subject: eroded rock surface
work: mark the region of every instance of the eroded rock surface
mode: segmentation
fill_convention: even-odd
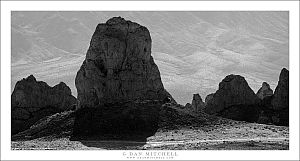
[[[193,97],[192,103],[192,107],[195,112],[200,112],[204,110],[205,106],[204,102],[202,100],[201,96],[198,94],[194,94]]]
[[[110,19],[105,23],[98,24],[97,28],[92,37],[89,48],[87,52],[86,57],[80,69],[77,73],[75,82],[78,94],[78,98],[81,107],[94,107],[99,105],[119,103],[130,100],[164,100],[169,94],[164,88],[161,79],[159,70],[151,55],[151,39],[150,34],[147,28],[131,21],[127,21],[120,17],[115,17]]]
[[[289,71],[285,68],[284,67],[281,71],[279,78],[278,84],[275,90],[273,99],[272,100],[272,106],[274,110],[278,110],[287,109],[289,108]]]
[[[78,94],[78,98],[80,107],[76,114],[74,126],[73,139],[89,136],[106,137],[122,139],[130,137],[138,137],[133,135],[147,136],[152,134],[156,131],[159,118],[158,114],[162,104],[175,102],[169,93],[164,89],[158,68],[151,55],[151,39],[150,34],[147,28],[131,21],[127,21],[120,17],[115,17],[110,19],[105,23],[99,24],[94,33],[84,61],[80,69],[77,73],[75,82]]]
[[[215,93],[210,93],[212,94],[208,94],[205,99],[205,104],[206,106],[208,102],[213,98],[214,94]]]
[[[51,115],[58,112],[69,110],[76,104],[76,98],[71,95],[71,90],[66,84],[62,82],[58,84],[51,88],[47,83],[41,81],[37,81],[33,75],[28,76],[28,77],[17,82],[11,97],[11,105],[12,109],[11,113],[12,121],[12,134],[22,131],[28,128],[37,121],[42,118],[46,116]]]
[[[242,76],[238,75],[233,75],[233,74],[225,77],[219,85],[219,89],[214,93],[212,98],[209,99],[206,105],[205,112],[209,114],[214,114],[219,112],[223,110],[228,107],[235,105],[250,105],[257,104],[261,101],[260,100],[252,90],[249,86],[245,79]]]
[[[272,96],[273,95],[273,91],[270,87],[270,86],[267,82],[263,82],[262,85],[262,87],[257,91],[256,95],[262,100],[266,97]]]
[[[192,105],[189,103],[185,103],[187,104],[183,107],[186,109],[192,109]]]

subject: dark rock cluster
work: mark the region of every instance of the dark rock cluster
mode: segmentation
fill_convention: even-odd
[[[215,115],[235,120],[253,122],[261,123],[266,124],[271,124],[287,126],[289,125],[288,119],[289,117],[289,78],[287,69],[283,68],[280,74],[279,81],[274,93],[267,82],[263,82],[262,87],[258,91],[256,95],[249,86],[244,78],[238,75],[230,75],[225,77],[219,85],[219,89],[213,94],[208,95],[205,100],[205,112],[212,115]]]
[[[21,80],[16,83],[14,90],[11,96],[11,108],[12,134],[22,131],[29,128],[33,124],[40,119],[46,116],[51,115],[55,113],[68,110],[72,110],[76,104],[76,98],[71,95],[71,90],[66,84],[62,82],[58,84],[51,88],[47,83],[41,81],[37,81],[33,75],[31,75],[26,78]]]

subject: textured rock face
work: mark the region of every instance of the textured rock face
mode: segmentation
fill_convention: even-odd
[[[30,76],[17,82],[11,97],[12,113],[11,112],[12,120],[12,134],[19,132],[28,128],[34,123],[43,117],[62,111],[70,110],[75,103],[76,105],[76,98],[71,95],[71,90],[66,84],[62,82],[58,84],[51,88],[47,83],[41,81],[37,81],[33,75]]]
[[[110,18],[105,24],[98,24],[97,28],[92,37],[89,48],[86,55],[86,58],[77,74],[75,82],[78,93],[78,99],[80,107],[76,113],[73,137],[74,139],[84,137],[110,137],[110,139],[124,139],[134,135],[147,136],[152,134],[156,131],[159,118],[158,114],[162,104],[175,102],[170,94],[165,90],[161,81],[160,73],[151,55],[151,39],[150,34],[147,28],[131,21],[127,21],[119,17]]]
[[[223,79],[221,83],[219,83],[219,88],[210,100],[207,102],[205,110],[206,113],[211,114],[217,113],[223,110],[228,107],[235,105],[250,105],[257,104],[261,101],[260,100],[255,94],[249,86],[244,77],[237,75],[228,75]]]
[[[285,68],[284,67],[281,71],[279,78],[278,84],[275,90],[274,95],[272,101],[272,107],[274,110],[278,110],[287,109],[289,108],[289,71]]]
[[[235,92],[228,86],[233,79],[226,79],[231,81],[224,81],[224,80],[220,83],[221,89],[227,89],[227,91],[223,91],[220,93],[220,89],[209,99],[207,95],[206,102],[206,110],[208,110],[207,108],[211,108],[211,105],[223,104],[217,101],[223,100],[224,108],[216,112],[212,112],[209,114],[215,114],[215,115],[235,120],[243,121],[260,123],[265,124],[272,124],[282,126],[288,126],[289,124],[288,94],[288,72],[285,68],[281,72],[279,82],[274,94],[272,96],[272,91],[267,83],[264,82],[257,94],[257,98],[255,98],[252,91],[245,82],[244,78],[239,78],[239,81],[231,84],[235,86],[235,88],[240,88],[240,90],[235,91],[241,96],[235,95],[228,95]],[[240,96],[252,98],[252,101],[244,102],[240,101],[240,102],[234,104],[230,104],[222,99],[216,99],[216,95],[218,92],[221,98],[221,96],[228,101],[232,98],[237,98],[241,100],[248,100]],[[256,101],[259,96],[263,97],[260,101]],[[226,85],[222,84],[221,86],[222,82],[227,82]],[[242,90],[247,93],[241,92]],[[240,84],[239,87],[236,85]]]
[[[193,95],[192,106],[193,110],[197,112],[203,111],[205,107],[204,102],[203,103],[201,96],[199,94],[195,94]]]
[[[272,96],[273,95],[273,91],[270,87],[270,86],[267,82],[263,82],[262,85],[262,87],[257,91],[256,95],[262,100],[266,97]]]
[[[192,109],[192,105],[189,103],[187,103],[184,108],[187,109]]]
[[[151,55],[151,39],[150,34],[147,28],[131,21],[127,21],[120,17],[115,17],[108,20],[106,23],[98,25],[92,37],[89,48],[87,52],[86,57],[80,69],[77,73],[75,82],[78,94],[78,99],[80,103],[80,107],[94,107],[99,105],[110,104],[139,99],[140,100],[163,100],[170,94],[165,90],[161,81],[160,73]]]
[[[205,99],[205,104],[206,106],[208,102],[213,98],[214,94],[215,93],[210,93],[212,94],[207,95]]]

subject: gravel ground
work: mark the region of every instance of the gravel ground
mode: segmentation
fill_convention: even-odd
[[[288,127],[268,125],[233,121],[229,121],[225,123],[223,122],[200,126],[196,128],[194,127],[187,127],[179,129],[170,130],[164,129],[157,131],[155,135],[148,137],[145,142],[129,141],[70,141],[68,137],[59,138],[51,136],[25,141],[12,141],[11,146],[12,150],[106,150],[142,149],[153,150],[289,150],[289,129]]]

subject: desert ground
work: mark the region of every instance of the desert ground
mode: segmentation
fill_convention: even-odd
[[[63,131],[59,134],[53,134],[39,138],[27,139],[20,139],[17,141],[12,141],[11,148],[13,150],[96,150],[127,150],[131,149],[142,150],[289,150],[289,128],[284,126],[267,125],[263,124],[251,123],[240,121],[236,121],[217,117],[213,117],[210,121],[198,126],[186,126],[175,129],[160,129],[152,136],[143,141],[115,140],[82,140],[70,141],[70,131],[66,130]],[[34,131],[33,127],[30,131]]]

